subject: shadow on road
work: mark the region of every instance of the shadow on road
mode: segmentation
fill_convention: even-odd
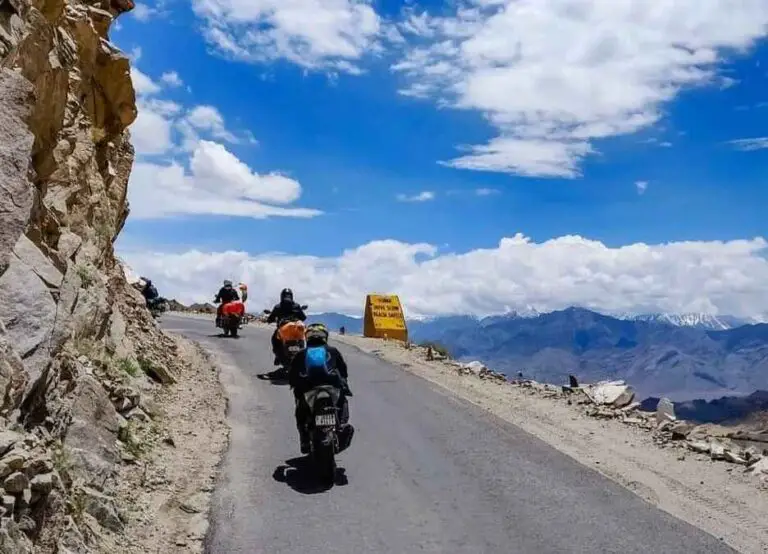
[[[289,383],[286,372],[280,369],[276,369],[275,371],[257,374],[257,378],[261,380],[269,381],[272,385],[288,385]]]
[[[217,334],[213,334],[207,335],[207,337],[214,338],[227,338],[238,339],[240,338],[239,334],[238,336],[234,336],[224,335],[223,333],[219,333]]]
[[[328,491],[332,486],[317,479],[315,475],[308,456],[289,459],[284,464],[278,465],[273,474],[273,479],[278,482],[285,483],[297,492],[308,495],[312,494],[316,494]],[[344,468],[337,468],[333,485],[340,486],[344,486],[348,484],[348,480],[346,476]]]

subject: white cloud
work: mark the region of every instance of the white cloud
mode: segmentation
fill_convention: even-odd
[[[646,192],[649,182],[644,180],[640,180],[635,182],[635,186],[637,190],[638,194],[642,195]]]
[[[188,139],[196,136],[196,131],[203,131],[210,132],[213,137],[219,139],[232,143],[237,143],[241,141],[231,132],[226,129],[223,117],[215,107],[206,105],[195,106],[185,117],[183,124],[183,131],[187,136]],[[251,134],[250,138],[253,138]]]
[[[298,181],[275,172],[261,175],[252,170],[220,144],[203,140],[198,143],[189,161],[188,169],[175,161],[156,163],[140,161],[135,164],[129,183],[129,198],[132,219],[151,219],[182,215],[228,215],[260,219],[272,216],[299,217],[313,217],[321,213],[316,210],[278,206],[292,203],[299,198],[302,189]]]
[[[475,194],[478,196],[490,196],[498,194],[501,192],[497,189],[489,188],[479,188],[475,190]]]
[[[768,317],[768,297],[764,292],[768,276],[767,241],[761,238],[723,242],[679,242],[660,245],[636,244],[615,248],[576,236],[566,236],[536,244],[522,235],[502,239],[497,247],[458,254],[439,254],[437,247],[427,244],[408,244],[391,240],[372,242],[330,258],[268,254],[251,256],[243,252],[187,252],[174,254],[131,251],[120,254],[134,269],[158,282],[164,295],[188,302],[208,300],[212,284],[226,278],[240,280],[250,285],[249,303],[256,308],[269,304],[283,286],[293,287],[298,299],[309,304],[311,311],[361,312],[366,293],[399,293],[409,315],[432,315],[458,313],[490,314],[529,306],[545,311],[577,305],[609,312],[697,312]]]
[[[428,191],[424,191],[414,195],[398,194],[396,197],[398,201],[405,202],[422,202],[434,200],[436,196],[434,192]]]
[[[135,67],[131,67],[131,76],[136,94],[140,96],[148,96],[160,92],[162,87],[155,82],[148,76]]]
[[[129,196],[132,219],[152,219],[185,215],[227,215],[261,219],[269,217],[313,217],[321,214],[318,210],[288,207],[302,195],[299,182],[277,172],[262,175],[253,171],[220,143],[205,139],[210,138],[233,143],[257,144],[254,135],[247,130],[239,137],[227,129],[223,117],[214,106],[200,105],[187,110],[176,102],[161,97],[162,87],[137,69],[131,68],[138,99],[138,117],[130,128],[132,141],[138,157],[130,177]],[[180,86],[183,80],[174,72],[163,73],[159,82],[169,86]],[[174,154],[181,155],[181,161],[172,158]]]
[[[356,74],[361,72],[356,63],[366,52],[379,50],[378,37],[381,31],[381,21],[368,0],[193,0],[193,7],[196,14],[204,20],[206,39],[223,54],[246,61],[261,62],[285,59],[307,69],[322,69]]]
[[[142,48],[138,46],[135,46],[131,51],[129,57],[132,64],[136,64],[140,59],[142,55]]]
[[[144,3],[136,3],[131,13],[134,18],[142,22],[145,22],[152,18],[158,11]]]
[[[172,122],[168,119],[167,108],[162,104],[154,104],[140,101],[138,103],[138,115],[135,121],[130,127],[131,141],[138,155],[155,155],[167,153],[174,145],[172,137]]]
[[[674,99],[683,88],[702,84],[729,85],[733,81],[716,73],[725,54],[747,49],[768,32],[768,3],[764,0],[657,0],[651,4],[643,0],[459,0],[451,15],[436,17],[411,11],[400,29],[409,42],[400,61],[392,69],[404,76],[408,84],[402,92],[413,97],[431,98],[441,104],[482,113],[496,130],[498,136],[446,164],[460,168],[511,173],[527,176],[578,177],[582,160],[595,152],[594,140],[635,132],[659,121],[664,104]]]
[[[170,71],[162,74],[161,78],[162,82],[169,86],[174,87],[178,87],[184,85],[182,80],[176,71]]]
[[[729,141],[729,144],[733,145],[736,149],[744,151],[754,151],[764,149],[768,149],[768,137],[757,137],[755,138],[748,138]]]

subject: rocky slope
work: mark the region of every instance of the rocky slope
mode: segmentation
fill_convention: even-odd
[[[134,155],[126,128],[135,120],[137,112],[128,59],[109,42],[108,31],[115,18],[133,7],[132,0],[0,0],[0,361],[0,542],[0,552],[89,552],[103,530],[119,532],[124,522],[112,499],[118,463],[129,458],[136,439],[132,432],[135,423],[149,419],[144,406],[154,387],[174,381],[176,343],[156,328],[137,293],[127,284],[112,246],[128,215],[127,186]]]

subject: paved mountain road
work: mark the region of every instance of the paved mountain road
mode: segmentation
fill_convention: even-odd
[[[206,551],[214,554],[257,553],[434,553],[511,554],[684,552],[688,554],[734,552],[719,540],[647,504],[626,489],[584,467],[535,438],[415,376],[344,345],[339,345],[350,367],[351,419],[357,430],[352,446],[338,458],[345,474],[336,486],[327,491],[316,487],[302,465],[294,421],[292,394],[288,388],[257,379],[256,375],[272,369],[268,330],[245,326],[239,339],[216,338],[211,320],[169,314],[163,317],[164,328],[180,333],[214,351],[222,365],[222,379],[229,395],[229,422],[232,427],[231,442],[212,503],[212,521]]]

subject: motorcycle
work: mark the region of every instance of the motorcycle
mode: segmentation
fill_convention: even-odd
[[[278,356],[278,362],[280,367],[274,371],[267,374],[268,378],[274,380],[283,380],[288,378],[288,370],[295,356],[300,352],[306,348],[306,342],[305,335],[306,327],[304,323],[300,321],[292,319],[286,319],[277,322],[278,328],[277,335],[281,345],[281,349]],[[263,314],[270,314],[271,310],[264,310]],[[306,310],[308,306],[302,304],[301,309]]]
[[[168,307],[167,298],[159,297],[154,299],[147,301],[147,306],[153,318],[158,319],[163,312],[167,311]]]
[[[304,397],[309,409],[310,415],[306,424],[310,437],[310,460],[320,479],[327,483],[333,484],[336,473],[336,455],[340,450],[338,430],[339,426],[338,405],[341,390],[331,385],[323,385],[314,388],[305,393]]]
[[[305,334],[306,328],[303,322],[298,321],[289,320],[281,323],[278,329],[278,335],[282,348],[280,359],[281,365],[286,369],[290,366],[295,356],[300,352],[306,348],[306,343]]]
[[[220,310],[221,315],[217,315],[216,320],[216,328],[222,328],[225,337],[230,335],[234,338],[238,337],[238,333],[241,326],[242,320],[245,314],[245,308],[242,301],[236,300],[223,304]]]

